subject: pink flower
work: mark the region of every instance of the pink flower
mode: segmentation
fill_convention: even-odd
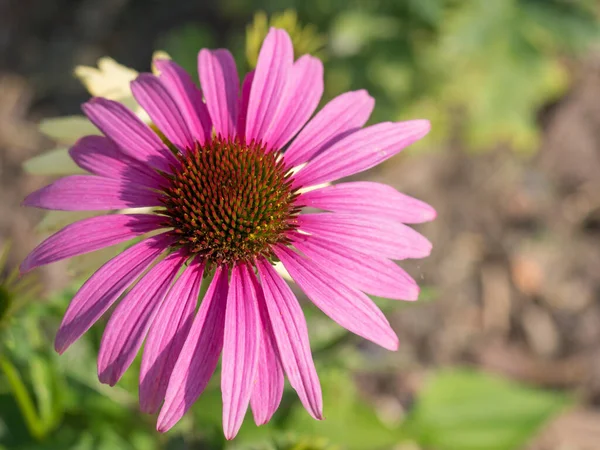
[[[225,437],[235,437],[250,403],[257,425],[268,422],[281,401],[285,373],[308,412],[316,419],[323,418],[321,389],[310,351],[306,323],[296,297],[272,265],[280,260],[296,283],[324,313],[345,328],[391,351],[399,344],[386,318],[365,293],[397,299],[415,300],[419,292],[416,282],[390,259],[418,258],[428,256],[432,244],[405,224],[432,220],[436,213],[430,206],[379,183],[357,182],[307,189],[370,169],[426,135],[430,127],[426,120],[378,124],[362,129],[375,103],[365,91],[348,92],[332,100],[311,119],[323,93],[323,69],[320,60],[307,55],[294,61],[291,40],[284,30],[271,29],[263,44],[256,69],[245,77],[240,93],[236,64],[227,50],[199,51],[200,92],[187,73],[170,60],[155,61],[162,75],[141,74],[132,84],[133,94],[163,135],[163,139],[119,103],[96,97],[82,107],[87,116],[106,136],[85,136],[69,151],[74,161],[92,174],[67,176],[26,197],[25,205],[57,210],[114,210],[145,207],[155,208],[151,214],[115,214],[90,218],[71,224],[41,243],[20,266],[23,271],[155,232],[103,265],[82,287],[71,302],[56,337],[55,348],[61,354],[125,294],[106,325],[98,360],[99,380],[113,386],[128,369],[145,339],[139,389],[141,409],[149,414],[159,411],[158,430],[167,431],[180,419],[204,390],[222,353],[221,381]],[[197,310],[202,278],[211,275],[211,284]],[[329,212],[305,213],[304,206]]]

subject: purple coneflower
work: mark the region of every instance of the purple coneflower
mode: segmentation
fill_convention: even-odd
[[[284,30],[271,29],[262,46],[256,70],[247,75],[240,90],[236,65],[228,50],[202,50],[199,54],[200,91],[181,67],[168,60],[154,61],[161,75],[141,74],[132,84],[132,93],[160,131],[159,135],[118,102],[95,97],[82,107],[86,115],[105,135],[82,137],[70,151],[73,161],[92,174],[67,176],[26,197],[25,205],[56,210],[114,210],[154,207],[152,214],[116,214],[94,217],[71,224],[41,243],[22,264],[22,271],[153,233],[106,263],[86,281],[71,302],[56,337],[55,348],[61,354],[122,297],[106,326],[97,363],[100,380],[113,386],[131,364],[145,339],[140,378],[140,409],[158,414],[158,429],[165,432],[179,420],[204,390],[222,354],[221,380],[224,436],[234,438],[250,403],[257,424],[267,423],[281,402],[285,373],[308,412],[316,419],[322,419],[322,393],[310,350],[306,323],[296,297],[272,265],[279,260],[314,304],[341,326],[385,348],[395,350],[399,342],[385,317],[365,293],[395,299],[416,300],[419,286],[392,259],[419,258],[429,255],[431,243],[404,223],[419,223],[435,218],[432,207],[379,183],[353,182],[322,187],[326,183],[369,169],[426,135],[430,127],[428,121],[386,122],[362,129],[375,103],[365,91],[348,92],[335,98],[311,119],[323,92],[322,62],[306,54],[294,62],[291,40]],[[212,277],[208,290],[196,308],[203,278]],[[305,206],[324,210],[318,213],[304,213]]]

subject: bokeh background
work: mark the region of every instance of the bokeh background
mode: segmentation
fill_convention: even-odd
[[[416,450],[600,450],[600,11],[594,0],[0,0],[0,249],[0,449],[112,449]],[[311,51],[325,61],[325,100],[347,90],[365,88],[377,99],[372,121],[430,118],[434,130],[425,140],[358,178],[386,182],[435,206],[438,220],[418,228],[435,244],[431,258],[403,264],[424,287],[418,303],[380,302],[401,339],[400,351],[390,354],[346,333],[307,304],[311,341],[324,392],[326,421],[316,423],[303,411],[292,392],[286,390],[282,406],[270,424],[256,429],[249,414],[237,440],[226,442],[222,436],[218,376],[181,424],[163,436],[154,431],[155,418],[137,412],[137,362],[114,389],[97,382],[95,357],[104,325],[99,324],[61,358],[52,351],[52,339],[71,295],[87,274],[118,249],[77,260],[75,264],[58,263],[23,279],[13,269],[42,238],[74,216],[44,214],[19,207],[22,198],[57,175],[73,170],[61,150],[80,122],[51,119],[80,114],[79,105],[89,98],[81,65],[94,66],[104,55],[138,71],[149,71],[153,52],[160,49],[194,73],[199,47],[229,47],[235,55],[241,73],[252,66],[269,21],[292,31],[297,55]]]

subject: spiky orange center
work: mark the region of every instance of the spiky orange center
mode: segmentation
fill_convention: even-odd
[[[287,242],[286,233],[296,228],[296,219],[299,209],[293,205],[298,194],[292,190],[290,176],[277,152],[267,152],[265,146],[255,142],[248,143],[216,137],[203,146],[198,145],[190,151],[178,156],[180,167],[174,167],[172,174],[165,175],[168,181],[168,187],[164,189],[162,199],[164,206],[165,226],[171,227],[178,245],[204,257],[207,261],[218,265],[251,260],[260,255],[272,257],[270,247],[274,244]]]

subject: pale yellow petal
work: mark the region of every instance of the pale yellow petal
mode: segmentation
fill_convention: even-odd
[[[75,74],[86,87],[90,94],[114,100],[120,100],[126,97],[131,97],[130,82],[137,77],[138,72],[120,64],[108,57],[104,57],[98,60],[98,68],[83,66],[77,66],[75,69]]]

